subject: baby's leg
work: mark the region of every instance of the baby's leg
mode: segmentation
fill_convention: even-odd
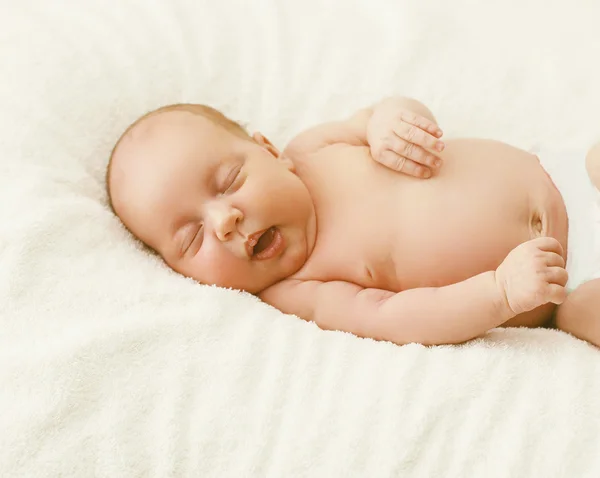
[[[586,166],[588,174],[590,178],[596,187],[600,190],[600,143],[598,143],[587,153],[586,160]]]
[[[586,340],[600,347],[600,277],[581,285],[569,295],[564,303],[558,307],[556,314],[556,326],[561,329],[581,339]],[[600,143],[597,143],[586,155],[586,168],[591,181],[600,190]]]
[[[558,307],[556,313],[556,326],[560,329],[588,342],[600,347],[600,278],[585,283],[569,294],[565,302]]]

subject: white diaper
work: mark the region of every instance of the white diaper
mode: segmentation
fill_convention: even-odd
[[[584,282],[600,277],[600,193],[595,187],[588,176],[585,164],[586,153],[581,151],[561,152],[543,152],[536,153],[541,163],[552,179],[562,196],[565,203],[569,221],[567,269],[569,276],[567,290],[572,291]]]

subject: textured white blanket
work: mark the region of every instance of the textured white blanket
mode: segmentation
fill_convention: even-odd
[[[426,0],[269,0],[38,1],[0,2],[0,476],[5,477],[294,477],[298,476],[507,477],[600,477],[600,351],[555,330],[498,329],[461,347],[396,346],[323,330],[272,309],[248,295],[202,286],[176,275],[137,246],[108,209],[102,180],[109,150],[123,128],[138,115],[161,104],[182,101],[206,102],[262,131],[280,144],[304,126],[341,116],[391,93],[415,96],[432,107],[447,135],[490,136],[523,147],[585,147],[600,138],[600,4],[594,1],[505,0],[501,2]]]

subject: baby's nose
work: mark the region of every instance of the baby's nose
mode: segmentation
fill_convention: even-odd
[[[240,211],[232,207],[217,207],[211,209],[211,219],[217,238],[222,241],[229,241],[236,230],[238,224],[243,217]]]

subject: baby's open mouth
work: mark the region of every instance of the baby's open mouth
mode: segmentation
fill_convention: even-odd
[[[275,233],[275,228],[271,227],[264,232],[259,238],[256,244],[253,249],[253,255],[259,254],[266,249],[272,243]]]
[[[262,260],[271,258],[278,254],[282,248],[284,242],[283,237],[278,228],[273,226],[266,230],[257,238],[255,243],[252,248],[251,256],[253,259]]]

